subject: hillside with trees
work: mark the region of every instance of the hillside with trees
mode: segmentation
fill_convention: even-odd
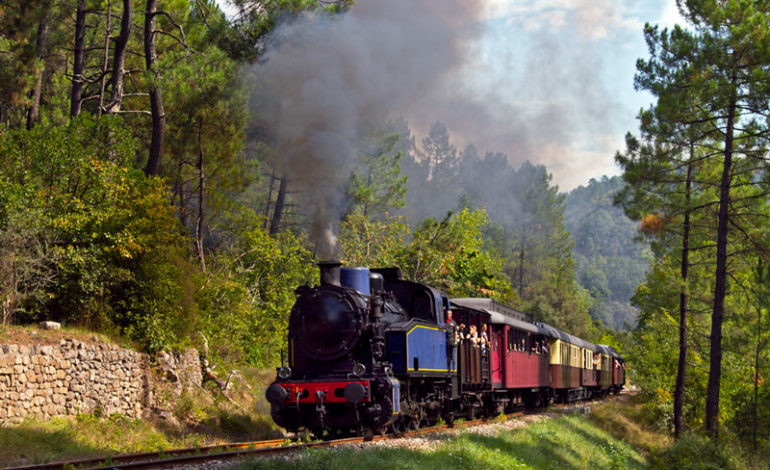
[[[576,263],[576,281],[591,294],[592,302],[589,310],[592,318],[608,328],[615,330],[630,330],[636,326],[638,309],[631,305],[631,298],[642,281],[650,263],[651,253],[646,243],[638,239],[638,223],[630,220],[614,203],[615,195],[622,190],[625,184],[620,177],[591,179],[586,186],[581,186],[569,192],[566,199],[565,224],[575,244],[573,251]]]

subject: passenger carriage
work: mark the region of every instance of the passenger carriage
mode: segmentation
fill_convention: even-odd
[[[599,391],[604,394],[608,393],[613,384],[612,369],[612,358],[610,348],[605,345],[597,345],[599,356]]]
[[[612,346],[603,346],[607,351],[609,357],[608,364],[608,392],[619,394],[625,383],[625,360]]]
[[[618,391],[622,388],[624,370],[621,358],[614,349],[587,341],[557,329],[545,323],[532,322],[527,314],[488,299],[478,298],[450,299],[455,320],[468,326],[488,324],[491,347],[486,355],[466,342],[460,345],[458,356],[462,390],[489,391],[486,407],[499,408],[522,404],[529,406],[539,406],[553,399],[566,403]]]
[[[480,327],[481,323],[488,322],[490,349],[484,354],[471,347],[467,342],[461,346],[461,351],[470,358],[480,357],[481,374],[476,385],[482,390],[490,390],[485,400],[487,407],[495,411],[523,404],[534,407],[546,403],[549,399],[550,380],[548,354],[548,330],[532,322],[527,314],[489,299],[479,298],[459,298],[450,300],[456,322]],[[474,378],[472,371],[475,366],[471,363],[465,380]]]

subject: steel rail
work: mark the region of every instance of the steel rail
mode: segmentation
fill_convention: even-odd
[[[48,463],[10,467],[6,467],[2,470],[56,470],[66,468],[87,468],[87,466],[94,465],[104,462],[118,462],[126,460],[148,459],[157,458],[162,455],[168,455],[172,456],[179,455],[221,452],[225,452],[231,449],[237,449],[267,447],[273,447],[282,445],[287,439],[270,440],[249,442],[241,442],[175,449],[160,451],[135,453],[96,457],[64,461],[56,461]]]

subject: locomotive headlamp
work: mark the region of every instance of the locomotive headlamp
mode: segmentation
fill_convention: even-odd
[[[366,371],[366,366],[361,363],[357,363],[353,366],[352,370],[352,374],[358,377],[362,376]]]
[[[285,367],[280,367],[277,372],[278,377],[284,380],[288,379],[291,375],[292,371],[289,367],[283,366]]]

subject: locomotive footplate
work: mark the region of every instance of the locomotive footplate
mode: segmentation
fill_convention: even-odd
[[[370,380],[343,380],[341,381],[287,382],[274,382],[268,389],[266,393],[268,401],[275,404],[312,404],[321,403],[325,404],[367,402],[371,399]]]

